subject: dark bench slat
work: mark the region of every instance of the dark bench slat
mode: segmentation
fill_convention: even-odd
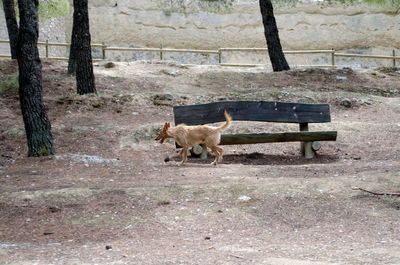
[[[225,109],[231,116],[233,120],[254,121],[280,122],[291,123],[314,123],[331,122],[329,104],[312,104],[290,103],[277,102],[255,101],[221,101],[223,102],[218,102],[206,104],[185,106],[176,106],[173,108],[175,121],[175,124],[186,123],[184,124],[191,125],[206,124],[211,123],[225,121],[223,113]]]
[[[306,142],[311,141],[336,141],[337,135],[337,131],[321,131],[317,132],[296,132],[274,133],[266,133],[244,134],[222,134],[220,144],[223,145],[249,144],[265,143],[280,142],[291,142],[302,141]]]

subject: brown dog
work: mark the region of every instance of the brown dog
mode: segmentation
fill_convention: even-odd
[[[221,131],[225,129],[229,126],[231,122],[231,118],[228,113],[224,110],[224,115],[226,120],[225,124],[218,127],[215,127],[204,125],[189,126],[184,124],[180,124],[175,127],[170,127],[170,123],[166,122],[163,128],[159,133],[155,140],[160,140],[161,145],[167,138],[173,138],[182,148],[179,155],[182,159],[182,165],[186,162],[188,149],[199,144],[203,144],[212,150],[215,155],[215,160],[211,163],[215,165],[222,159],[223,149],[217,146],[219,144],[220,140]]]

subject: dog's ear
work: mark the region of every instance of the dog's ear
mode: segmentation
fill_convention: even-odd
[[[168,123],[170,122],[166,123],[166,129],[170,128],[170,123]]]
[[[166,122],[164,125],[163,130],[167,130],[169,126],[169,123]]]

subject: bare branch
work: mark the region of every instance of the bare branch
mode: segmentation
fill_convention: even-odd
[[[379,192],[375,192],[367,190],[362,188],[355,187],[351,189],[354,190],[358,190],[366,192],[374,195],[381,196],[391,196],[400,197],[400,193],[396,193],[382,192],[384,193]]]

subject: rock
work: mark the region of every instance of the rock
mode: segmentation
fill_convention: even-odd
[[[336,76],[335,80],[336,78],[336,81],[341,82],[347,82],[348,80],[348,78],[344,76]]]
[[[170,94],[158,94],[154,96],[154,100],[166,100],[171,101],[173,100],[173,96]]]
[[[345,98],[341,100],[340,105],[346,107],[346,108],[350,108],[352,105],[352,101],[350,99],[346,98]]]
[[[155,105],[159,105],[172,106],[174,97],[170,94],[158,94],[154,96],[153,100],[153,104]]]
[[[49,208],[50,212],[54,213],[59,212],[61,212],[61,209],[55,206],[50,206]]]
[[[114,68],[116,66],[115,63],[111,62],[108,62],[104,64],[104,67],[107,68]]]
[[[247,201],[251,200],[251,197],[247,196],[241,196],[237,199],[240,201]]]

